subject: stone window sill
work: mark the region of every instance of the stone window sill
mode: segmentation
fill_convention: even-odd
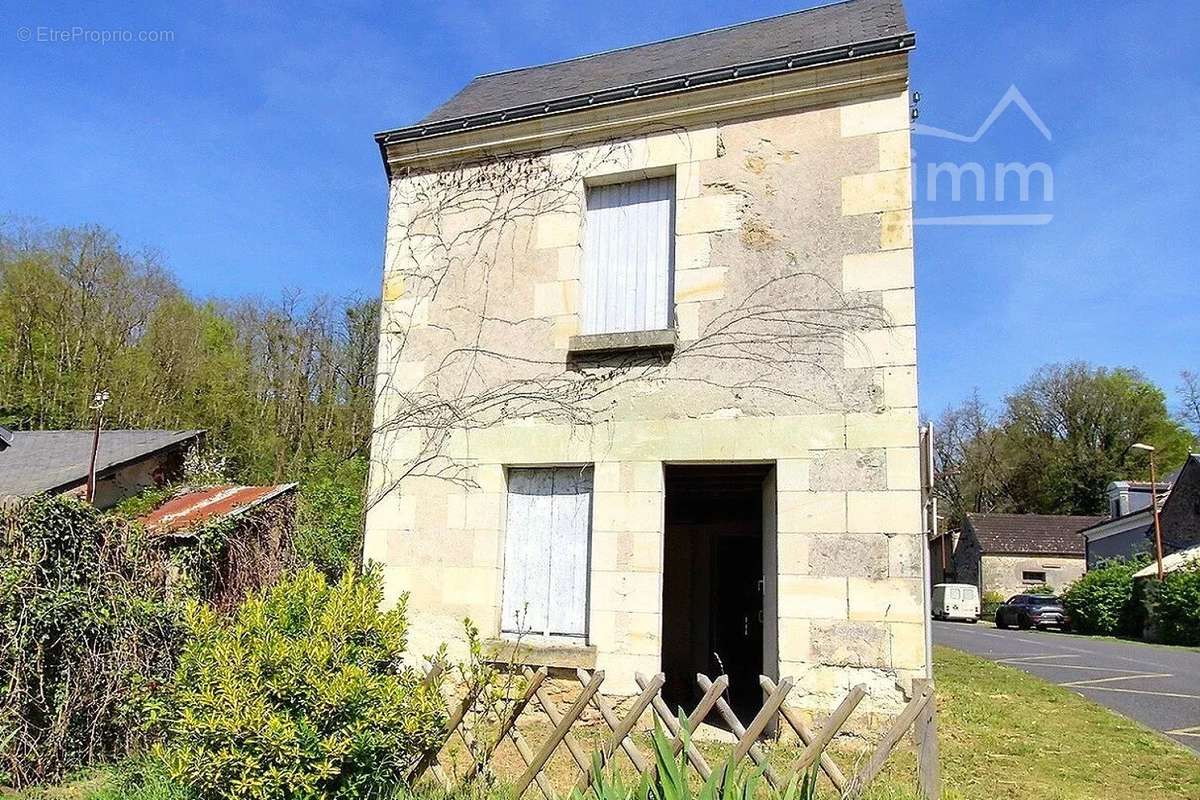
[[[674,350],[678,340],[678,335],[675,329],[656,330],[580,335],[569,337],[568,350],[571,355],[586,355],[638,350]]]
[[[482,641],[483,654],[486,660],[497,663],[508,663],[538,667],[595,669],[597,647],[569,641],[560,642],[551,642],[541,639],[534,641],[523,640],[519,642],[500,638],[493,638]]]

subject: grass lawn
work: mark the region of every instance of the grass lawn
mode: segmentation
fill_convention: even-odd
[[[1194,800],[1200,797],[1200,757],[1171,741],[1072,692],[1019,671],[940,646],[935,651],[935,678],[938,689],[939,729],[945,799],[950,800]],[[915,772],[913,751],[899,748],[865,800],[909,800],[914,797]],[[21,800],[88,800],[108,783],[106,773],[99,771],[52,789],[24,792]],[[577,774],[562,747],[551,763],[550,775],[557,789],[566,793]],[[848,775],[870,754],[859,747],[841,744],[834,747],[833,755]],[[782,767],[796,750],[785,745],[772,754],[772,763]],[[700,743],[714,764],[721,750],[720,745]],[[501,766],[503,774],[519,773],[516,762]],[[586,748],[593,743],[593,737],[580,733],[579,743]],[[542,736],[531,731],[530,741],[540,743]]]
[[[1072,692],[1016,670],[947,648],[935,648],[935,679],[939,694],[939,732],[944,782],[949,797],[994,800],[1123,800],[1131,798],[1195,800],[1200,797],[1200,756],[1142,726]]]

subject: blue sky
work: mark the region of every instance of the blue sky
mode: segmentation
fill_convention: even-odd
[[[648,41],[814,5],[810,0],[743,2],[524,1],[472,3],[440,2],[214,3],[176,6],[154,2],[6,4],[0,16],[0,212],[63,226],[95,221],[118,232],[133,247],[158,249],[186,287],[197,295],[275,294],[283,286],[340,295],[376,292],[382,255],[386,187],[372,132],[414,121],[476,74]],[[1200,369],[1200,60],[1194,47],[1200,20],[1184,3],[998,3],[909,1],[907,11],[918,36],[912,86],[921,92],[920,124],[973,134],[1011,85],[1016,87],[1051,133],[1050,141],[1014,106],[975,144],[928,136],[915,136],[918,218],[988,214],[1049,213],[1050,223],[1038,226],[918,225],[916,237],[922,410],[933,413],[976,388],[995,401],[1042,363],[1078,358],[1106,365],[1137,365],[1170,392],[1182,368]],[[992,170],[995,162],[1045,163],[1053,173],[1053,198],[1045,202],[1035,176],[1031,202],[996,201]],[[927,164],[978,162],[988,173],[984,201],[947,201],[948,183],[928,199]],[[76,26],[91,31],[170,31],[172,42],[45,41]]]

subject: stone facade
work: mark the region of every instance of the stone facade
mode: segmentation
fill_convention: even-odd
[[[1025,573],[1044,573],[1046,577],[1045,583],[1059,593],[1086,572],[1086,563],[1084,557],[1071,557],[1030,554],[1026,555],[984,555],[980,562],[981,583],[983,592],[996,592],[1007,597],[1041,585],[1040,581],[1023,579]]]
[[[463,617],[470,617],[488,638],[499,632],[505,531],[506,469],[519,466],[592,465],[594,470],[588,639],[609,691],[633,693],[635,671],[658,672],[662,656],[664,464],[752,462],[774,464],[769,536],[779,568],[766,579],[777,599],[768,605],[768,672],[797,678],[797,705],[828,711],[853,684],[867,684],[871,712],[894,713],[914,679],[929,675],[919,469],[907,62],[903,55],[806,72],[388,147],[391,182],[376,415],[364,557],[383,566],[389,603],[408,592],[412,648],[421,653],[461,642]],[[581,234],[587,185],[663,174],[675,176],[673,317],[679,340],[673,353],[578,360],[566,348],[580,329]]]

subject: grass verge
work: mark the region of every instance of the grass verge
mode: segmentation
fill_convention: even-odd
[[[1123,798],[1200,799],[1200,757],[1136,722],[1115,713],[1075,693],[1022,672],[945,647],[935,649],[935,678],[939,696],[939,735],[945,787],[963,797],[996,800],[1114,800]]]

